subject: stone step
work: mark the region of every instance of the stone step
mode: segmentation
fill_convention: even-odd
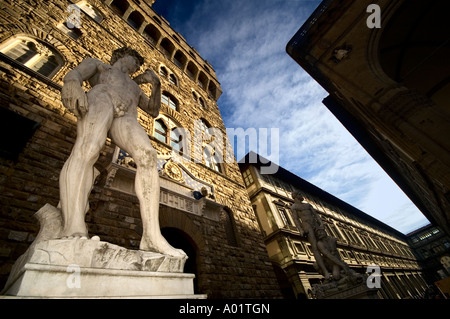
[[[193,282],[195,275],[182,273],[153,272],[128,270],[106,269],[83,267],[78,268],[62,266],[26,263],[20,275],[9,287],[4,293],[5,297],[12,296],[22,298],[157,298],[174,299],[178,298],[197,299],[206,298],[206,295],[194,295]]]

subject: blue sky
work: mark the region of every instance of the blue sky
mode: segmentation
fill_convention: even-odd
[[[320,0],[156,0],[153,8],[171,23],[172,27],[214,67],[223,92],[218,103],[226,128],[279,128],[279,156],[275,159],[267,156],[286,169],[398,230],[407,233],[429,223],[425,217],[321,102],[329,94],[286,54],[285,48],[287,43],[319,4]]]

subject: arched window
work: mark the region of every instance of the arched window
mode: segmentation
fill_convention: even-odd
[[[162,25],[162,23],[160,19],[156,16],[153,16],[153,19],[160,25]]]
[[[167,128],[163,121],[164,120],[159,119],[157,120],[155,120],[155,129],[154,136],[160,141],[164,143],[167,143]]]
[[[203,99],[203,98],[200,97],[199,100],[200,106],[204,109],[206,109],[206,105]]]
[[[208,81],[208,79],[204,72],[201,71],[199,76],[198,79],[198,83],[200,87],[201,87],[205,90],[207,89]]]
[[[383,32],[379,40],[379,64],[386,75],[403,86],[417,91],[431,99],[444,113],[449,114],[448,103],[450,96],[450,66],[448,62],[450,47],[448,40],[448,28],[442,28],[439,22],[446,21],[446,10],[442,10],[436,1],[404,1],[382,28]]]
[[[170,74],[169,78],[169,82],[174,85],[178,86],[178,82],[174,74]]]
[[[175,65],[176,65],[181,69],[183,69],[184,65],[186,64],[187,60],[186,56],[180,51],[178,50],[175,55],[174,57],[174,61]]]
[[[222,164],[221,153],[216,151],[218,146],[215,140],[216,136],[217,128],[211,128],[211,126],[206,120],[201,118],[195,121],[195,134],[202,134],[202,141],[208,141],[206,145],[203,148],[203,158],[205,165],[214,170],[218,172],[222,173],[222,167],[220,163]]]
[[[67,22],[63,22],[57,26],[57,28],[75,40],[77,40],[81,35],[82,37],[82,31],[79,29],[75,27],[71,28],[68,27]]]
[[[208,93],[209,93],[211,97],[215,99],[216,98],[216,94],[217,88],[215,84],[211,81],[210,81],[208,89]]]
[[[218,172],[222,172],[221,166],[220,165],[220,161],[219,157],[209,145],[208,145],[204,148],[204,152],[203,153],[206,166]]]
[[[143,33],[144,37],[148,40],[153,44],[156,45],[159,40],[160,36],[161,38],[161,33],[154,25],[150,24],[148,24],[144,29]]]
[[[58,71],[63,64],[63,60],[60,54],[54,49],[40,41],[26,37],[18,37],[8,41],[5,45],[1,46],[0,52],[38,73],[50,78]]]
[[[203,98],[198,94],[194,91],[192,91],[193,99],[196,102],[202,107],[200,108],[206,109],[206,104]]]
[[[167,78],[168,74],[168,72],[166,68],[162,66],[160,67],[160,71],[159,73],[162,77]]]
[[[144,21],[144,18],[142,14],[137,11],[133,11],[128,17],[127,21],[130,26],[136,30],[138,30]]]
[[[99,23],[103,20],[103,16],[98,9],[93,6],[85,1],[80,1],[82,2],[77,3],[77,5],[81,10],[95,21]]]
[[[207,134],[209,134],[208,132],[208,128],[211,127],[207,121],[203,119],[199,119],[200,123],[200,127],[201,131]]]
[[[179,153],[184,151],[183,138],[183,129],[180,128],[178,123],[177,123],[167,116],[165,115],[160,115],[160,117],[155,120],[154,129],[154,137],[160,141],[171,146],[173,150],[179,151]]]
[[[186,71],[188,76],[192,79],[194,80],[198,72],[198,69],[194,63],[190,61],[188,64]]]
[[[170,145],[171,145],[173,149],[177,150],[178,152],[182,152],[183,150],[182,138],[182,134],[180,133],[178,128],[175,128],[171,130],[170,135]]]
[[[176,111],[178,111],[178,103],[176,99],[170,94],[166,92],[163,92],[162,97],[162,103],[166,105],[170,108]]]
[[[111,8],[118,14],[121,16],[123,16],[127,10],[129,6],[129,5],[128,1],[124,0],[114,0],[111,4]]]
[[[161,41],[160,48],[161,50],[167,58],[170,58],[175,48],[175,47],[171,42],[171,41],[166,38],[165,38]]]

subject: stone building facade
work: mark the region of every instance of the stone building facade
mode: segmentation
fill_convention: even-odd
[[[440,288],[442,294],[446,294],[446,298],[450,297],[449,293],[450,271],[450,237],[437,227],[430,224],[407,234],[408,242],[413,249],[416,256],[424,272],[424,276],[429,283],[433,283]],[[445,281],[446,287],[440,287]]]
[[[267,251],[274,265],[285,298],[312,298],[312,285],[322,282],[323,276],[314,268],[315,258],[307,238],[299,232],[290,207],[293,202],[292,194],[296,191],[300,193],[319,215],[329,236],[337,239],[337,248],[341,258],[352,269],[361,274],[371,273],[370,265],[378,266],[381,273],[381,287],[378,291],[379,298],[388,299],[421,298],[428,287],[422,270],[406,236],[378,220],[370,216],[281,167],[273,174],[261,174],[261,167],[274,164],[252,153],[239,163],[248,192],[262,230]]]
[[[409,197],[433,225],[450,235],[450,112],[449,105],[450,93],[448,57],[450,53],[447,22],[448,11],[443,2],[438,0],[428,1],[386,0],[381,1],[323,0],[315,11],[288,43],[287,51],[295,61],[328,91],[329,95],[323,102]]]
[[[39,226],[32,215],[47,203],[56,206],[59,200],[59,173],[72,148],[76,138],[76,117],[64,108],[60,100],[60,92],[64,75],[87,57],[94,57],[108,64],[113,50],[127,45],[138,51],[146,59],[141,71],[150,68],[160,75],[162,86],[162,106],[160,114],[155,120],[139,109],[138,120],[146,130],[153,145],[157,151],[161,185],[160,208],[160,223],[163,234],[173,246],[184,249],[189,257],[184,271],[196,274],[195,293],[207,294],[209,298],[279,298],[281,293],[237,164],[235,160],[221,161],[229,145],[217,102],[222,92],[213,67],[173,29],[167,21],[153,10],[151,0],[27,1],[10,0],[0,2],[0,279],[3,286],[15,260],[24,252],[36,236]],[[89,233],[109,242],[132,249],[138,249],[142,230],[138,201],[134,193],[134,178],[135,172],[133,160],[108,139],[95,166],[99,173],[90,198],[90,209],[86,217]],[[150,95],[150,88],[143,85],[142,89]]]

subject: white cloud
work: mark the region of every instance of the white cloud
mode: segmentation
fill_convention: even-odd
[[[404,232],[411,231],[413,227],[426,221],[416,208],[328,110],[321,102],[328,94],[302,68],[291,59],[285,51],[286,44],[320,1],[270,1],[266,0],[224,1],[208,1],[200,4],[188,24],[193,32],[188,42],[194,43],[202,56],[210,60],[215,69],[224,92],[218,102],[226,126],[234,128],[267,128],[276,127],[280,129],[280,155],[278,164],[348,203]]]

